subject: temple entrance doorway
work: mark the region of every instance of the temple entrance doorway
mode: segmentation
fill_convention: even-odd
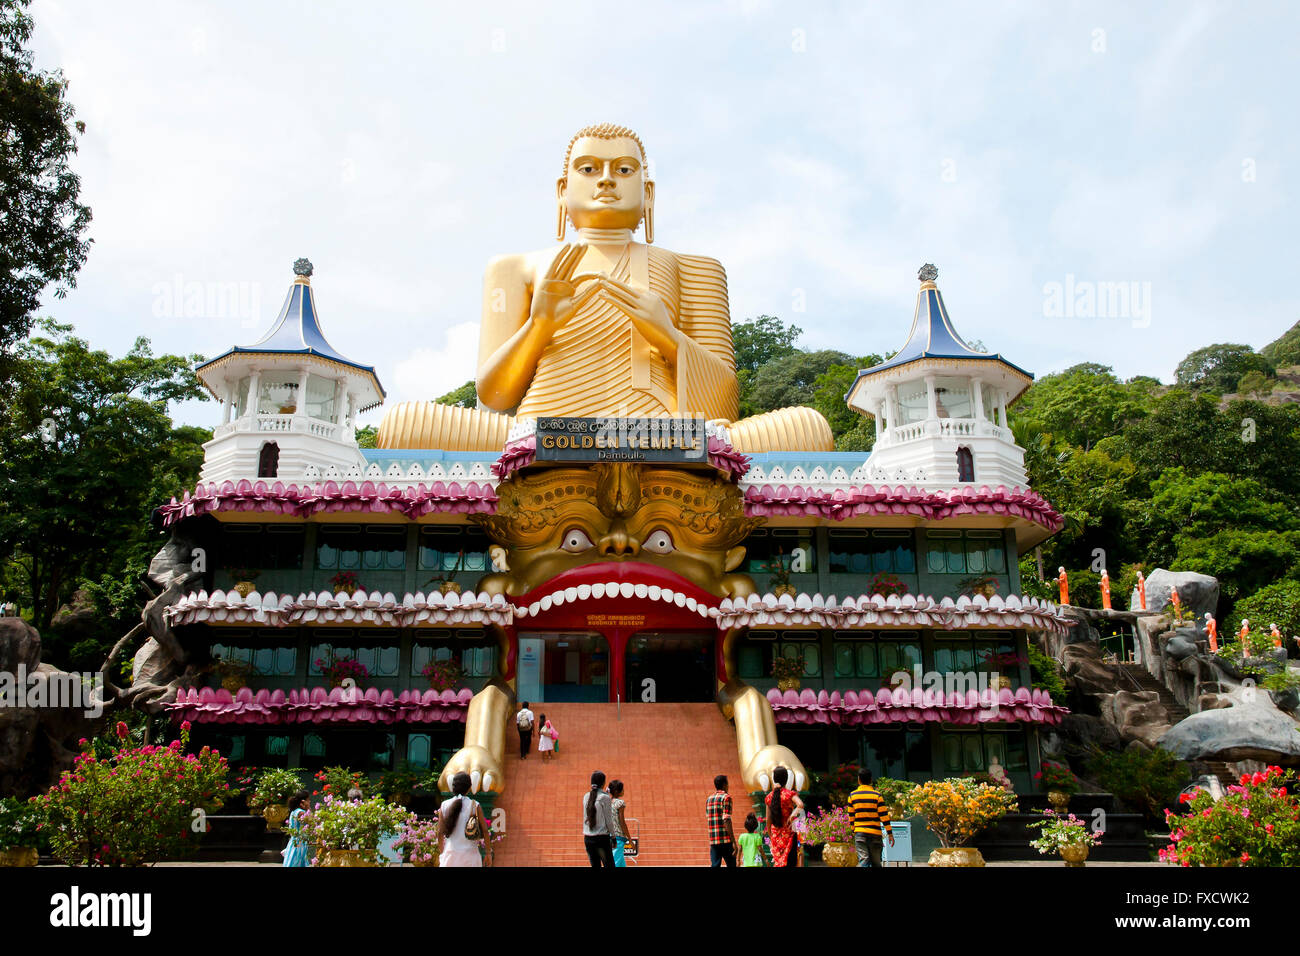
[[[629,637],[625,650],[626,700],[630,702],[713,702],[716,692],[716,669],[714,660],[716,631],[641,631]]]
[[[610,648],[604,636],[595,631],[555,631],[551,632],[520,632],[519,639],[518,697],[531,702],[604,702],[610,700]]]

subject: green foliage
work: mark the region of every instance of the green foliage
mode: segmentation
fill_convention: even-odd
[[[1277,367],[1300,365],[1300,322],[1297,322],[1279,338],[1260,349],[1260,354]]]
[[[874,424],[872,419],[850,408],[844,399],[855,380],[860,370],[882,362],[878,355],[870,355],[856,359],[851,362],[831,365],[814,379],[810,406],[821,412],[831,426],[832,432],[837,438],[837,450],[869,451],[874,443]]]
[[[1252,630],[1257,629],[1267,633],[1270,626],[1275,623],[1286,638],[1300,634],[1300,580],[1294,578],[1275,582],[1261,588],[1237,603],[1232,623],[1234,632],[1239,630],[1243,618],[1252,621]]]
[[[345,799],[350,790],[355,788],[365,791],[367,782],[365,774],[360,771],[353,771],[341,766],[334,766],[325,768],[315,774],[314,779],[321,785],[319,790],[315,791],[314,795],[332,796],[341,799]]]
[[[385,833],[394,834],[417,822],[417,818],[399,806],[388,804],[381,798],[351,802],[327,796],[324,801],[302,816],[302,838],[312,847],[331,850],[353,849],[360,850],[363,858],[371,862],[377,862],[379,841]]]
[[[392,801],[400,795],[411,795],[418,791],[426,791],[434,794],[438,794],[438,770],[436,766],[432,769],[413,768],[405,762],[396,769],[383,772],[376,781],[375,786],[377,794],[386,800]]]
[[[91,240],[81,238],[91,222],[91,210],[78,202],[80,181],[69,161],[78,148],[76,135],[84,131],[84,123],[74,120],[74,109],[65,96],[68,84],[60,71],[37,71],[29,45],[34,23],[22,9],[27,3],[4,0],[0,5],[0,105],[0,217],[0,352],[6,351],[29,332],[44,289],[53,284],[56,299],[65,296],[87,256]]]
[[[377,427],[372,425],[355,429],[355,435],[356,441],[359,448],[363,448],[372,449],[376,447],[377,433]]]
[[[477,404],[477,395],[475,382],[471,380],[459,387],[439,397],[435,401],[440,404],[470,408],[475,408]]]
[[[1056,660],[1039,649],[1036,644],[1030,642],[1027,647],[1032,687],[1048,690],[1053,703],[1064,706],[1068,697],[1068,688],[1060,665]]]
[[[57,857],[72,866],[142,866],[180,857],[196,849],[198,838],[196,811],[209,808],[228,794],[226,759],[206,746],[197,754],[185,754],[189,725],[183,725],[181,737],[167,746],[134,746],[123,723],[118,723],[118,743],[107,756],[99,756],[88,742],[71,770],[64,772],[58,784],[39,799],[39,806],[48,821],[52,850]]]
[[[1124,385],[1114,376],[1110,367],[1088,362],[1040,379],[1021,401],[1017,410],[1017,417],[1067,443],[1089,449],[1098,441],[1117,432],[1124,423],[1142,414],[1141,396],[1146,392],[1146,385],[1132,386]]]
[[[1297,779],[1294,772],[1270,766],[1266,771],[1244,776],[1217,801],[1203,789],[1188,801],[1185,815],[1170,814],[1167,818],[1172,838],[1171,848],[1159,851],[1162,860],[1187,866],[1246,866],[1291,867],[1300,865],[1300,799],[1295,794]]]
[[[39,797],[29,801],[14,797],[2,797],[0,801],[0,851],[15,848],[32,848],[40,850],[48,848],[48,829],[44,826],[45,818]]]
[[[1174,802],[1189,779],[1188,766],[1168,751],[1159,748],[1150,751],[1135,749],[1098,752],[1088,761],[1088,772],[1104,790],[1145,814],[1149,821],[1159,821],[1163,815],[1164,808]]]
[[[1057,791],[1068,794],[1078,791],[1079,783],[1078,779],[1067,765],[1050,761],[1043,761],[1041,771],[1034,775],[1042,789],[1046,792]]]
[[[1218,393],[1231,392],[1244,375],[1255,370],[1270,378],[1276,373],[1273,364],[1265,357],[1257,353],[1248,345],[1221,343],[1195,350],[1182,360],[1175,370],[1175,380],[1179,385],[1196,390],[1206,390]]]
[[[743,417],[774,409],[792,406],[809,406],[813,403],[819,377],[824,375],[835,366],[849,366],[852,362],[851,356],[831,349],[814,352],[795,351],[771,360],[763,365],[742,383],[741,398],[741,413]]]
[[[0,485],[22,491],[0,496],[0,563],[22,606],[32,608],[33,623],[44,633],[57,611],[87,579],[98,583],[110,615],[132,568],[144,567],[160,545],[148,519],[153,508],[195,483],[202,458],[201,442],[211,436],[206,430],[174,427],[167,412],[169,402],[203,397],[191,366],[198,356],[152,355],[147,339],[139,338],[125,356],[115,359],[72,336],[70,327],[42,320],[44,333],[21,344],[11,365],[14,374],[0,395]],[[66,648],[55,634],[50,634],[51,664]],[[108,621],[103,630],[116,633],[117,621]]]
[[[281,768],[270,768],[261,773],[255,786],[255,794],[263,802],[269,804],[286,804],[291,797],[303,789],[302,781],[297,771]]]
[[[798,351],[795,343],[802,333],[802,329],[792,324],[788,326],[775,316],[761,315],[751,320],[736,323],[731,327],[737,372],[755,374],[761,367],[774,360]]]
[[[1258,370],[1252,370],[1243,375],[1237,384],[1236,391],[1240,394],[1255,398],[1265,397],[1272,392],[1275,380]]]
[[[1044,812],[1044,819],[1026,826],[1032,829],[1040,829],[1040,835],[1029,844],[1044,855],[1058,852],[1065,848],[1086,846],[1090,847],[1101,842],[1101,836],[1092,831],[1087,821],[1080,819],[1073,814],[1061,815],[1050,809]]]

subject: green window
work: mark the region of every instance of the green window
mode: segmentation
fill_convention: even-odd
[[[802,659],[804,666],[804,676],[815,678],[821,676],[821,651],[819,643],[815,640],[805,640],[791,641],[787,639],[781,641],[776,644],[773,651],[774,657],[779,656],[793,660]]]
[[[926,568],[932,574],[962,574],[966,575],[1001,574],[1006,572],[1006,555],[1002,533],[998,531],[963,531],[931,530],[926,532]]]
[[[916,562],[913,532],[908,530],[831,529],[829,533],[829,570],[834,573],[871,574],[883,572],[913,574],[916,570]]]
[[[326,643],[319,643],[312,646],[308,675],[319,678],[323,676],[322,663],[329,664],[331,650],[336,658],[351,658],[358,661],[365,666],[370,677],[375,678],[397,677],[399,672],[399,648],[394,646],[357,645],[346,641],[333,641]]]
[[[775,528],[756,530],[745,540],[746,556],[744,570],[752,574],[766,574],[778,562],[795,573],[811,573],[816,570],[815,559],[816,551],[812,529]]]
[[[317,535],[316,568],[323,570],[353,571],[357,572],[403,570],[406,565],[406,528],[402,526],[347,526],[320,527]]]
[[[441,573],[457,571],[482,572],[490,567],[488,552],[491,543],[482,529],[475,527],[427,527],[420,529],[418,557],[418,569]]]
[[[1017,725],[1008,725],[1005,729],[957,728],[945,724],[939,736],[939,748],[943,763],[942,772],[946,774],[971,774],[985,771],[995,757],[1008,772],[1028,772],[1028,751],[1025,731]]]
[[[220,533],[218,563],[220,567],[259,570],[302,569],[305,534],[301,526],[232,524],[222,524]]]
[[[835,678],[851,678],[876,679],[880,677],[880,647],[875,635],[850,632],[837,632],[833,645],[835,665]]]

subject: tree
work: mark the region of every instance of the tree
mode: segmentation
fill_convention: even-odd
[[[852,358],[845,353],[832,350],[809,352],[797,350],[763,364],[748,382],[742,381],[741,404],[741,417],[790,406],[807,406],[813,404],[818,377],[827,373],[835,366],[851,366]]]
[[[1145,383],[1129,386],[1120,383],[1109,367],[1085,362],[1034,383],[1015,407],[1013,419],[1032,421],[1041,429],[1074,445],[1089,449],[1097,442],[1120,431],[1125,423],[1141,415],[1143,393],[1147,387]]]
[[[0,0],[0,144],[0,292],[0,352],[5,352],[29,333],[43,291],[53,283],[56,297],[65,296],[86,258],[91,240],[81,238],[91,220],[91,210],[77,201],[81,182],[69,165],[70,156],[78,150],[74,132],[84,132],[84,124],[73,120],[74,110],[64,97],[68,86],[60,71],[40,72],[34,68],[31,51],[26,48],[34,25],[23,9],[28,0]]]
[[[472,408],[477,407],[477,395],[475,382],[471,380],[459,387],[441,396],[435,400],[439,404]]]
[[[1269,629],[1272,624],[1277,624],[1281,632],[1288,638],[1300,635],[1300,580],[1286,579],[1267,585],[1236,604],[1232,626],[1234,630],[1239,630],[1242,617],[1250,620],[1252,630]]]
[[[761,315],[753,319],[734,324],[732,330],[736,367],[738,372],[756,373],[762,366],[773,360],[798,351],[794,343],[803,332],[798,326],[784,324],[777,316]]]
[[[855,359],[851,363],[831,365],[814,379],[810,406],[822,413],[830,425],[838,450],[851,451],[868,451],[874,443],[874,420],[849,407],[844,399],[857,377],[859,370],[880,363],[879,356],[871,355]]]
[[[376,447],[377,431],[377,426],[372,425],[355,429],[355,436],[358,447],[361,448],[372,449]]]
[[[199,443],[209,434],[201,429],[175,428],[167,413],[168,402],[204,397],[192,369],[199,356],[152,355],[147,339],[139,338],[124,357],[115,359],[71,335],[71,327],[44,320],[39,325],[50,337],[32,337],[16,349],[12,375],[0,393],[0,510],[0,563],[38,628],[45,629],[57,610],[86,579],[121,578],[125,569],[145,563],[159,544],[150,522],[151,509],[194,484],[203,453]]]
[[[1296,322],[1290,329],[1277,339],[1262,348],[1259,353],[1278,368],[1300,365],[1300,322]]]
[[[1175,379],[1178,384],[1196,390],[1206,390],[1218,393],[1231,392],[1246,373],[1256,370],[1271,378],[1275,373],[1275,369],[1270,361],[1247,345],[1227,343],[1219,343],[1193,351],[1175,369]]]
[[[1254,398],[1262,398],[1271,393],[1273,386],[1273,380],[1257,369],[1250,371],[1243,375],[1236,387],[1237,393]]]

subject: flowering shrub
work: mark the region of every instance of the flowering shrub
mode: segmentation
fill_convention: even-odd
[[[1165,813],[1171,832],[1171,847],[1160,850],[1160,860],[1185,866],[1259,866],[1286,867],[1300,865],[1300,800],[1293,791],[1297,783],[1296,773],[1271,766],[1266,771],[1242,776],[1216,803],[1205,790],[1179,798],[1188,805],[1186,814]]]
[[[383,772],[377,780],[375,789],[379,795],[392,802],[399,795],[412,796],[417,790],[438,794],[438,769],[420,770],[411,767],[405,762],[397,769]]]
[[[434,660],[425,665],[421,673],[429,682],[431,688],[438,691],[451,690],[459,686],[463,678],[463,672],[459,662],[454,658],[443,660]]]
[[[367,781],[365,774],[360,771],[352,771],[340,766],[325,768],[315,774],[314,778],[321,786],[313,795],[331,796],[341,800],[346,800],[349,792],[354,788],[364,792]]]
[[[970,777],[928,781],[919,785],[909,793],[907,803],[909,810],[926,818],[928,829],[935,833],[944,847],[960,847],[975,835],[1009,812],[1015,810],[1018,804],[1015,795],[1000,788],[978,783]]]
[[[1065,765],[1048,761],[1044,761],[1040,772],[1034,775],[1044,791],[1057,791],[1068,794],[1074,793],[1078,788],[1078,779],[1070,769]]]
[[[302,781],[296,772],[281,768],[273,768],[263,771],[257,779],[255,792],[260,801],[265,804],[280,805],[287,804],[289,798],[302,789]]]
[[[307,844],[317,850],[360,850],[363,858],[373,863],[378,862],[378,844],[385,833],[397,833],[417,819],[402,807],[385,803],[381,798],[350,802],[327,794],[322,803],[305,813],[301,818],[302,835]],[[312,863],[320,863],[318,855]]]
[[[808,818],[804,835],[805,841],[812,844],[839,843],[854,843],[853,816],[847,807],[838,807],[818,812]]]
[[[1063,815],[1058,814],[1053,810],[1049,809],[1044,812],[1044,819],[1038,822],[1029,824],[1029,828],[1041,829],[1041,835],[1029,844],[1041,854],[1055,853],[1065,847],[1092,846],[1100,844],[1101,838],[1089,828],[1086,821],[1080,819],[1073,814]]]
[[[802,677],[805,671],[805,660],[801,657],[791,658],[777,655],[772,664],[772,676],[779,681],[788,680],[796,680]]]
[[[46,842],[38,797],[28,802],[15,797],[0,798],[0,851],[15,848],[42,848]]]
[[[902,597],[908,593],[908,585],[896,576],[886,572],[881,572],[874,576],[869,586],[868,593],[873,594],[879,594],[884,597],[895,595]]]
[[[909,804],[909,800],[917,785],[910,781],[882,777],[875,780],[873,785],[887,805],[891,806],[891,814],[894,808],[901,809],[905,815],[912,813]]]
[[[350,657],[344,656],[337,656],[331,650],[328,658],[317,658],[314,665],[320,669],[332,687],[341,686],[345,680],[350,679],[355,683],[365,680],[369,677],[368,669],[360,662]]]
[[[119,744],[108,757],[97,756],[89,742],[83,739],[81,753],[52,789],[34,801],[45,818],[53,853],[69,865],[138,866],[178,857],[196,847],[195,811],[227,795],[227,763],[221,755],[205,746],[198,754],[184,754],[190,723],[182,723],[180,738],[165,746],[131,746],[125,722],[118,722],[116,730]]]
[[[403,851],[406,862],[414,864],[432,864],[438,857],[438,819],[435,815],[428,819],[413,818],[403,827],[395,844],[395,848]]]
[[[340,592],[348,594],[353,594],[362,588],[355,572],[349,571],[341,571],[332,577],[328,582],[332,590],[336,594]]]

